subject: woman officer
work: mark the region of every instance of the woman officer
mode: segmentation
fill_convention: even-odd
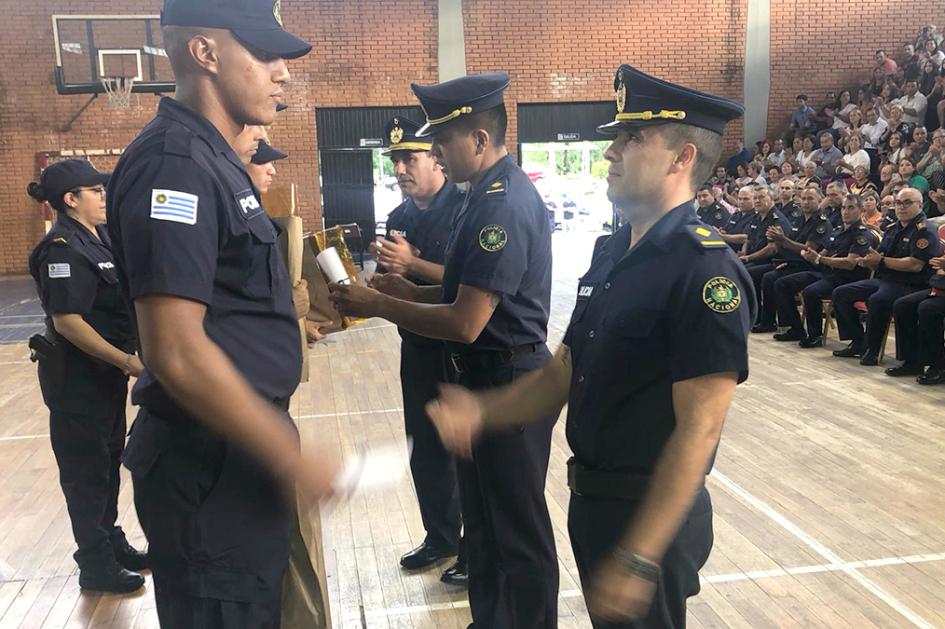
[[[121,528],[116,525],[120,460],[125,442],[128,375],[138,376],[144,366],[134,354],[135,340],[129,310],[123,299],[104,222],[106,214],[104,186],[108,178],[85,160],[66,160],[47,167],[38,182],[30,183],[26,192],[37,201],[48,201],[58,214],[57,222],[31,253],[29,264],[46,317],[47,334],[30,339],[30,345],[39,361],[39,379],[44,400],[50,411],[50,435],[78,551],[73,555],[80,568],[79,584],[83,589],[123,593],[142,588],[145,579],[137,572],[147,567],[146,556],[130,546]]]

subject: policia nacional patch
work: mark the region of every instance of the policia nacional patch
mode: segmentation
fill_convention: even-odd
[[[504,248],[508,241],[508,235],[505,229],[499,225],[493,224],[487,226],[482,229],[479,235],[479,243],[482,249],[488,252],[497,252]]]
[[[740,292],[736,284],[731,280],[725,277],[714,277],[707,281],[703,289],[703,300],[709,309],[715,312],[723,314],[735,311],[740,306],[741,298]]]

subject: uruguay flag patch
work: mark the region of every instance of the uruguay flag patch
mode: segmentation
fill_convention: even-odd
[[[151,211],[150,217],[154,219],[181,223],[189,225],[196,225],[199,196],[172,190],[152,189]]]
[[[48,272],[49,278],[54,279],[71,278],[71,265],[68,263],[59,263],[57,264],[48,264]]]

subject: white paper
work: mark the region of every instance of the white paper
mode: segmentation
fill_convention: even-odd
[[[407,439],[407,461],[404,460],[402,444],[394,442],[357,453],[349,459],[343,470],[335,480],[333,486],[336,494],[341,495],[354,493],[365,490],[383,488],[397,485],[406,476],[409,460],[412,450],[412,439]]]
[[[345,284],[350,283],[350,279],[341,259],[337,251],[333,246],[318,254],[316,258],[318,265],[332,283]]]

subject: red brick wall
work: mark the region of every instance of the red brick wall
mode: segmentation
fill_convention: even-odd
[[[742,96],[745,23],[747,0],[703,0],[697,3],[684,0],[585,0],[581,2],[562,0],[468,0],[464,2],[467,71],[472,73],[507,69],[513,78],[507,97],[510,120],[509,138],[516,137],[515,103],[521,102],[612,100],[614,71],[623,62],[666,79],[740,100]],[[741,122],[729,127],[730,144],[741,135]]]
[[[898,61],[901,56],[903,43],[914,42],[920,28],[928,23],[942,25],[943,7],[942,1],[920,2],[913,0],[832,0],[818,5],[792,0],[771,0],[771,92],[769,104],[768,133],[772,138],[787,129],[791,110],[796,106],[794,99],[798,93],[807,93],[812,107],[818,110],[827,91],[852,90],[855,98],[855,89],[870,80],[875,50],[885,49],[890,56]],[[814,6],[829,7],[829,10],[813,10]]]
[[[469,73],[503,69],[511,73],[513,81],[509,94],[510,138],[516,137],[515,105],[519,102],[611,100],[613,71],[622,61],[691,86],[740,99],[742,92],[746,0],[585,0],[579,3],[565,0],[465,0],[467,62]],[[437,0],[285,0],[282,9],[287,25],[316,45],[312,54],[289,64],[294,78],[287,95],[290,106],[270,132],[275,145],[292,155],[280,165],[279,181],[299,183],[303,218],[312,226],[320,213],[314,107],[319,106],[373,106],[414,104],[409,82],[437,81]],[[51,13],[157,13],[161,0],[71,0],[65,8],[60,0],[17,1],[0,26],[0,167],[7,174],[6,191],[0,203],[0,273],[24,273],[28,252],[42,233],[40,208],[25,195],[25,185],[37,175],[35,155],[38,151],[69,149],[105,149],[125,146],[153,114],[156,98],[143,94],[139,111],[115,112],[100,97],[67,133],[58,130],[85,103],[85,96],[57,96],[53,80],[54,53],[50,17]],[[815,94],[852,78],[860,67],[867,68],[877,41],[892,49],[932,16],[934,4],[902,0],[834,0],[843,9],[828,12],[829,17],[807,15],[807,4],[796,0],[772,0],[772,127],[777,127],[791,106],[790,98],[800,89]],[[833,44],[842,28],[854,31],[837,46]],[[740,134],[740,123],[729,130],[730,145]],[[812,60],[802,54],[810,50],[820,54]],[[882,23],[882,37],[874,34]]]

